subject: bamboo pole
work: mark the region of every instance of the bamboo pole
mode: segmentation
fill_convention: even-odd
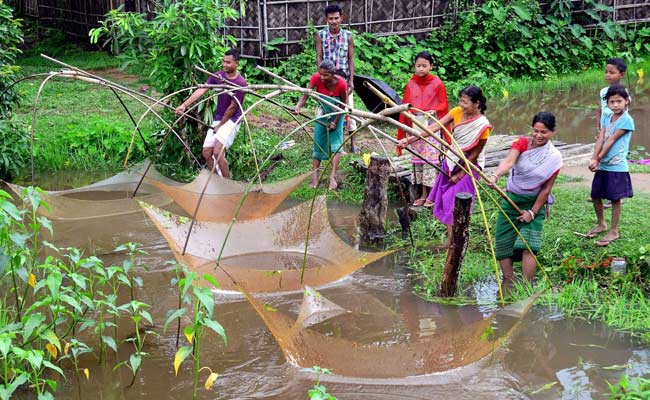
[[[406,116],[410,121],[436,140],[445,150],[450,152],[455,155],[461,160],[465,159],[463,152],[458,150],[441,138],[437,137],[429,128],[429,127],[420,121],[408,112],[402,112],[402,115]],[[364,81],[364,85],[387,104],[394,107],[397,104],[391,99],[382,93],[372,85]],[[496,186],[495,189],[499,195],[507,201],[513,209],[520,213],[524,212],[507,195],[500,187]],[[484,181],[488,181],[488,177],[484,173],[481,168],[472,163],[467,162],[467,164],[471,170],[477,173]],[[434,145],[427,138],[423,137],[418,133],[414,135],[429,144]],[[464,167],[459,163],[458,165],[462,168]]]

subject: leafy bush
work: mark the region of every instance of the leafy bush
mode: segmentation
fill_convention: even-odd
[[[8,86],[17,79],[20,71],[19,67],[15,65],[16,57],[20,54],[20,50],[16,47],[23,42],[23,36],[21,28],[22,23],[20,19],[13,18],[11,8],[0,1],[0,118],[6,118],[10,115],[12,103],[18,101],[18,94],[14,88],[8,89]]]
[[[12,178],[20,175],[29,162],[29,140],[28,142],[29,133],[26,125],[20,122],[13,120],[0,119],[0,179],[7,180],[11,180]]]

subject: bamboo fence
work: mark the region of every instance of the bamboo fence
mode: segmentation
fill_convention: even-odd
[[[248,57],[265,59],[284,58],[302,51],[301,42],[305,37],[310,27],[320,28],[325,25],[324,8],[330,4],[337,4],[343,8],[345,28],[380,35],[401,35],[412,34],[423,36],[450,18],[455,18],[458,10],[462,8],[460,4],[468,1],[481,2],[481,0],[341,0],[337,1],[321,0],[247,0],[245,4],[245,16],[230,22],[224,33],[233,35],[242,54]],[[108,11],[123,5],[125,10],[146,13],[153,16],[155,0],[20,0],[21,9],[26,15],[40,19],[42,27],[54,27],[74,36],[85,39],[89,30],[96,26]],[[621,24],[650,22],[650,0],[605,0],[600,2],[611,6],[614,10],[603,17]],[[586,20],[583,10],[589,5],[583,0],[572,0],[575,21]],[[542,10],[546,9],[553,0],[540,0]]]

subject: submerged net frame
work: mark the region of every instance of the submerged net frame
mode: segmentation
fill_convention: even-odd
[[[322,196],[316,200],[314,209],[309,201],[261,219],[238,222],[230,227],[226,223],[204,222],[191,223],[190,219],[180,217],[143,203],[144,210],[168,242],[177,260],[199,274],[207,273],[213,275],[225,290],[239,290],[241,284],[252,292],[271,292],[300,290],[303,285],[319,286],[339,280],[368,264],[392,252],[366,252],[355,250],[340,239],[330,226],[327,211],[326,198]],[[281,265],[294,260],[294,269],[281,269],[273,265],[273,260],[280,260]],[[192,239],[183,252],[184,242],[191,229]],[[239,260],[251,257],[255,262],[241,264]],[[307,269],[303,267],[303,259],[306,255],[310,261]],[[306,236],[304,227],[309,223],[311,228]],[[271,265],[265,264],[266,258]]]

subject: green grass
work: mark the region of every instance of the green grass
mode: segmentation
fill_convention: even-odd
[[[553,189],[558,202],[552,207],[552,218],[545,223],[542,248],[538,257],[545,271],[537,271],[535,288],[524,285],[511,292],[510,297],[514,300],[521,299],[542,288],[550,288],[544,302],[557,304],[568,316],[599,320],[615,329],[633,334],[645,342],[650,342],[650,237],[650,232],[645,225],[643,219],[650,205],[650,195],[642,193],[626,201],[622,211],[619,229],[622,238],[603,248],[595,245],[595,240],[578,237],[574,232],[586,232],[595,225],[596,220],[592,204],[586,201],[588,194],[587,189],[562,185]],[[442,251],[432,252],[429,248],[442,243],[445,239],[444,230],[439,223],[425,213],[419,215],[413,226],[416,248],[410,250],[408,266],[413,269],[419,291],[423,297],[434,299],[439,287],[446,253]],[[486,240],[485,229],[479,214],[475,212],[472,218],[470,243],[458,280],[460,293],[467,293],[479,282],[488,279],[495,280],[495,269]],[[612,257],[626,257],[628,273],[624,276],[611,276],[608,267],[601,267],[601,263]],[[497,210],[492,206],[487,206],[489,222],[493,230]],[[395,247],[409,246],[408,242],[396,237],[391,241]],[[609,222],[610,214],[608,210],[605,216]],[[515,270],[521,270],[517,262]]]
[[[540,79],[520,78],[510,80],[503,89],[508,91],[510,99],[520,97],[525,98],[529,97],[531,93],[542,94],[546,92],[569,91],[579,88],[593,88],[600,89],[606,85],[604,78],[604,69],[606,60],[603,60],[603,66],[600,68],[592,68],[576,73],[569,73],[556,75]],[[650,72],[650,56],[637,62],[629,64],[625,77],[621,83],[628,87],[634,87],[638,79],[637,71],[642,68],[646,75]]]

